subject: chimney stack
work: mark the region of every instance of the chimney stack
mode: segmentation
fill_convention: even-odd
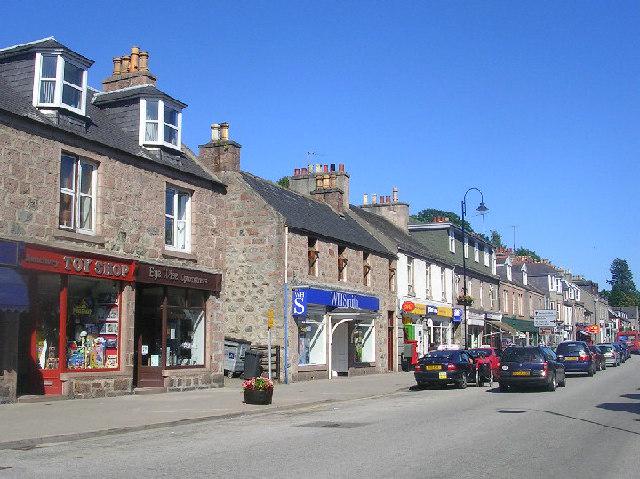
[[[345,171],[344,164],[338,165],[338,171],[336,171],[336,164],[330,164],[324,165],[318,164],[309,164],[307,168],[295,168],[293,176],[289,178],[289,189],[296,192],[329,204],[332,208],[340,213],[349,208],[349,176]]]
[[[198,159],[200,163],[214,173],[227,172],[240,172],[240,153],[241,145],[233,140],[229,140],[229,123],[224,122],[219,124],[214,122],[211,126],[211,139],[208,143],[199,146],[199,152]]]
[[[404,231],[408,231],[409,215],[409,205],[398,201],[398,191],[397,187],[393,187],[391,196],[387,195],[379,195],[379,201],[376,193],[371,195],[371,204],[367,203],[365,194],[365,200],[363,203],[362,208],[379,215],[383,217]]]
[[[133,86],[142,85],[156,85],[156,77],[148,70],[148,64],[149,54],[145,51],[140,51],[139,46],[133,46],[129,55],[122,56],[113,58],[114,65],[112,75],[102,82],[104,91],[109,92]]]

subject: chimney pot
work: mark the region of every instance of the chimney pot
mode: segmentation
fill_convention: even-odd
[[[367,205],[368,203],[368,194],[364,193],[363,196],[363,205]]]
[[[299,176],[300,174],[300,168],[294,168],[294,176]]]
[[[140,49],[136,46],[132,46],[131,51],[130,72],[133,72],[138,71],[139,67],[139,55]]]
[[[212,123],[214,124],[211,124],[211,140],[214,141],[219,141],[220,139],[220,125],[216,123]]]
[[[308,170],[309,172],[308,168],[304,167],[303,166],[301,173],[303,175],[308,175]]]
[[[377,202],[377,196],[374,192],[374,194],[372,194],[372,204],[376,204]]]
[[[340,165],[339,163],[339,171],[340,173],[344,173],[345,171],[345,165],[341,163]]]
[[[395,203],[399,202],[398,201],[398,188],[394,186],[392,190],[392,201]]]
[[[121,69],[122,61],[121,57],[114,57],[113,60],[113,76],[116,76],[121,74]]]
[[[331,172],[335,172],[336,170],[336,165],[334,164],[330,164],[330,170]]]
[[[390,196],[386,196],[386,203],[389,204],[391,203],[391,199],[390,199],[391,197]]]
[[[329,169],[328,171],[328,165],[326,164],[324,165],[323,166],[323,171],[326,173],[328,173]]]
[[[148,72],[148,63],[149,53],[145,51],[141,51],[140,54],[139,70],[143,72]]]
[[[322,171],[321,165],[320,164],[316,164],[315,167],[315,172],[317,173],[321,173]]]
[[[220,137],[222,141],[228,141],[229,139],[229,124],[228,122],[224,122],[220,124]]]
[[[122,65],[121,70],[124,74],[125,73],[129,72],[130,66],[130,56],[124,56],[120,59],[122,59]]]

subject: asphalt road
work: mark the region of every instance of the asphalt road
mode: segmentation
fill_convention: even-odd
[[[634,357],[624,365],[601,372],[594,377],[569,377],[566,386],[553,393],[538,391],[499,393],[496,388],[414,390],[405,389],[387,397],[352,401],[308,409],[225,420],[41,446],[30,450],[0,451],[0,477],[95,478],[128,477],[264,477],[295,478],[334,477],[576,478],[636,478],[640,476],[640,358]]]

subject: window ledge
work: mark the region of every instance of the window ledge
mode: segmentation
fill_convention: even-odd
[[[62,239],[74,241],[78,241],[101,245],[105,244],[105,240],[103,236],[99,235],[93,235],[81,233],[59,229],[54,233],[54,237],[58,239]]]
[[[314,365],[298,365],[298,371],[301,372],[322,371],[326,371],[327,369],[327,365],[325,364],[316,364]]]
[[[374,367],[376,366],[376,362],[355,362],[352,367],[357,369],[359,368]]]
[[[196,255],[189,253],[179,251],[171,250],[165,248],[162,253],[162,256],[168,258],[174,258],[181,259],[189,261],[197,262],[197,258]]]

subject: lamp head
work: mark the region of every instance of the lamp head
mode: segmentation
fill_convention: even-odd
[[[489,210],[486,206],[482,200],[481,202],[477,209],[476,210],[478,213],[483,214],[487,213]]]

